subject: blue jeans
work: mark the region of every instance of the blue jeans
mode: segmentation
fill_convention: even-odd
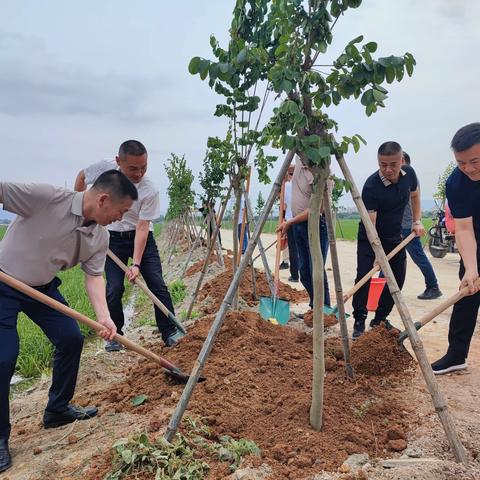
[[[53,361],[52,382],[48,397],[47,411],[60,412],[65,411],[74,394],[84,338],[76,321],[69,317],[31,298],[0,282],[0,439],[8,439],[10,434],[9,407],[9,399],[10,381],[14,372],[19,351],[19,339],[17,329],[17,319],[18,313],[23,312],[35,323],[39,326],[55,347]],[[61,281],[57,278],[43,287],[37,287],[37,290],[66,305],[66,302],[58,290]]]
[[[415,237],[406,247],[406,249],[413,261],[419,268],[423,275],[425,280],[426,288],[438,288],[438,282],[431,264],[424,251],[419,237]],[[402,229],[402,235],[405,239],[411,232],[411,229]]]
[[[308,221],[307,221],[296,224],[293,225],[299,263],[300,279],[308,293],[310,298],[310,307],[313,308],[313,291],[312,266],[309,243],[308,236]],[[324,263],[326,261],[328,250],[328,234],[324,216],[322,215],[320,219],[320,245]],[[330,307],[330,298],[328,280],[324,268],[324,304]]]
[[[148,287],[161,302],[174,314],[174,307],[169,292],[162,275],[162,268],[158,251],[152,232],[148,236],[147,241],[140,265],[140,271]],[[123,336],[124,318],[122,299],[124,291],[124,272],[107,256],[105,268],[107,282],[106,289],[107,301],[110,315],[116,326],[119,334]],[[132,232],[125,232],[123,237],[110,231],[110,248],[120,259],[125,265],[133,254],[134,246],[134,231]],[[157,326],[162,335],[163,340],[176,332],[176,327],[155,305],[155,315]]]

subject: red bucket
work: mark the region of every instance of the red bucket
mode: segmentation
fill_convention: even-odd
[[[370,282],[367,305],[367,311],[376,311],[378,306],[379,300],[384,288],[386,282],[385,278],[372,278]]]

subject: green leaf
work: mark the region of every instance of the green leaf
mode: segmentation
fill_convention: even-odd
[[[143,394],[141,394],[132,399],[132,402],[131,402],[133,406],[139,406],[145,402],[148,398],[149,397]]]
[[[373,89],[373,99],[374,97],[375,101],[380,102],[386,99],[387,97],[388,96],[384,93],[376,89]]]
[[[129,465],[132,463],[133,455],[132,451],[128,449],[125,449],[121,451],[121,456],[124,462],[128,465]]]
[[[320,147],[318,151],[320,156],[323,158],[329,158],[331,155],[331,150],[330,146],[326,145],[321,147]]]
[[[373,42],[369,42],[363,46],[365,47],[364,48],[370,52],[370,53],[374,53],[377,49],[377,43],[372,41]]]
[[[391,65],[389,65],[386,69],[386,80],[389,84],[393,82],[395,78],[395,73],[396,75],[395,68]]]
[[[190,61],[190,62],[188,67],[189,73],[193,75],[198,73],[199,70],[198,70],[200,62],[200,57],[193,57]]]

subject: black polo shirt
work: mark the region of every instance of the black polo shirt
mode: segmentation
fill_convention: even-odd
[[[377,212],[376,223],[376,227],[379,237],[383,241],[401,241],[402,220],[405,208],[409,201],[410,197],[410,193],[416,190],[418,184],[415,172],[410,166],[404,165],[397,183],[391,183],[378,171],[371,175],[365,182],[362,192],[362,198],[368,212]],[[367,237],[364,225],[360,221],[358,236],[358,240],[366,240]]]
[[[477,243],[480,241],[480,181],[473,181],[457,167],[448,178],[446,184],[446,192],[448,204],[452,213],[453,217],[459,219],[472,217],[475,236]],[[477,247],[477,256],[479,256],[479,250]]]

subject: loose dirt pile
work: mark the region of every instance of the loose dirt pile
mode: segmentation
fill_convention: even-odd
[[[233,273],[231,259],[225,262],[226,270],[206,283],[199,292],[198,298],[201,303],[209,296],[214,301],[211,303],[205,304],[199,307],[204,313],[209,314],[217,312],[232,281]],[[254,298],[253,292],[254,292],[252,277],[251,268],[247,268],[241,280],[239,290],[239,295],[248,305],[252,307],[258,304],[258,300]],[[300,291],[290,287],[290,285],[280,282],[279,287],[279,298],[295,303],[308,301],[308,295],[305,290]],[[264,272],[255,269],[255,284],[257,297],[264,296],[271,296],[271,292]]]
[[[333,314],[327,314],[329,315],[324,315],[324,327],[327,328],[332,326],[338,323],[338,321],[335,315]],[[313,310],[311,309],[304,314],[304,322],[308,327],[313,328]]]
[[[275,471],[274,478],[299,480],[323,469],[336,469],[350,454],[368,452],[372,457],[406,448],[405,433],[413,417],[412,407],[402,400],[402,390],[407,389],[412,362],[409,354],[398,349],[395,338],[382,327],[367,333],[352,347],[352,362],[357,374],[354,382],[346,379],[343,366],[341,345],[339,339],[328,339],[326,343],[326,367],[323,427],[322,432],[314,432],[309,425],[309,412],[311,397],[312,343],[311,336],[286,327],[277,326],[263,320],[255,313],[230,312],[227,316],[204,371],[207,381],[197,386],[189,406],[189,413],[205,417],[215,434],[254,440],[263,452],[259,462],[267,462]],[[108,391],[89,396],[88,401],[101,399],[105,410],[151,415],[149,431],[154,432],[162,427],[152,413],[158,406],[171,407],[177,403],[183,387],[172,383],[166,379],[156,365],[140,361],[126,371],[126,380],[109,387]],[[191,369],[210,327],[211,319],[196,323],[178,347],[168,350],[168,358],[187,372]],[[132,399],[141,394],[147,395],[149,400],[137,407],[132,406]],[[150,345],[155,352],[166,354],[156,345]]]

